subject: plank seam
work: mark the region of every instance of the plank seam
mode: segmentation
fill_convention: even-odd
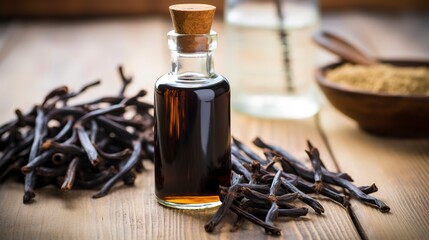
[[[324,143],[333,162],[336,169],[335,170],[339,172],[341,172],[341,170],[333,152],[330,143],[326,134],[323,130],[322,127],[321,121],[320,112],[316,114],[315,118],[317,130],[319,133]],[[351,219],[356,230],[362,240],[368,240],[367,234],[365,232],[358,218],[354,212],[351,206],[351,204],[349,200],[349,196],[346,195],[344,189],[344,194],[347,198],[347,202],[348,202],[346,209],[348,214]]]
[[[349,202],[347,207],[346,208],[349,215],[359,235],[362,240],[368,240],[368,236],[366,235],[365,231],[360,222],[358,218],[354,212],[352,208],[351,203]]]

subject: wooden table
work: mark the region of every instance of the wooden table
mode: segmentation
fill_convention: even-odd
[[[308,216],[297,220],[280,220],[275,223],[283,230],[283,237],[291,239],[422,239],[429,237],[429,139],[412,140],[390,139],[373,136],[359,130],[355,123],[334,109],[327,102],[318,116],[300,121],[286,121],[264,120],[233,113],[232,126],[233,135],[249,144],[257,135],[287,149],[301,159],[305,159],[305,139],[311,139],[318,146],[328,169],[345,171],[353,176],[357,185],[377,184],[379,191],[373,195],[388,203],[392,212],[384,215],[375,209],[352,200],[350,210],[320,197],[326,212],[320,216],[311,211]],[[54,22],[50,21],[32,22],[15,21],[0,24],[0,123],[12,119],[15,108],[28,109],[36,102],[40,102],[46,92],[55,86],[63,84],[75,88],[100,77],[104,84],[82,96],[90,98],[116,92],[120,85],[116,68],[118,64],[124,64],[126,72],[135,76],[129,94],[144,88],[151,91],[147,100],[151,101],[152,88],[157,77],[169,71],[169,51],[166,45],[166,33],[171,27],[169,20],[156,17],[106,20],[84,20],[72,22]],[[65,194],[52,187],[37,190],[36,202],[29,205],[22,204],[23,185],[10,181],[0,185],[0,239],[223,239],[268,238],[260,228],[248,223],[240,231],[230,234],[231,220],[224,221],[214,234],[207,234],[202,225],[213,215],[213,210],[193,212],[168,209],[157,204],[154,195],[153,166],[149,166],[150,170],[138,176],[135,187],[118,186],[106,197],[94,200],[90,197],[95,191],[73,191]],[[346,13],[327,15],[322,24],[327,27],[335,26],[362,31],[366,29],[370,34],[361,35],[376,56],[389,57],[429,57],[429,17],[411,15],[381,16],[374,14]],[[224,52],[222,38],[223,24],[218,20],[214,27],[220,34],[220,46],[216,53],[217,71],[222,73]]]

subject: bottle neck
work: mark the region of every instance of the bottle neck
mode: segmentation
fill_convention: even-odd
[[[171,51],[172,74],[176,75],[178,80],[204,80],[210,78],[214,75],[213,58],[213,52],[217,45],[217,34],[213,31],[207,34],[179,34],[171,30],[168,34],[168,44]]]
[[[172,69],[172,73],[177,75],[178,79],[183,80],[193,80],[206,79],[211,77],[214,73],[214,69],[212,57],[213,57],[213,51],[192,53],[185,53],[176,51],[172,51],[171,57]]]

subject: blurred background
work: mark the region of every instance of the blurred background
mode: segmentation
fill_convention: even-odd
[[[262,8],[255,8],[258,13],[246,14],[244,20],[233,18],[235,9],[240,11],[243,0],[10,0],[0,0],[0,94],[3,98],[0,104],[1,120],[10,119],[16,107],[31,106],[34,101],[30,96],[39,99],[54,86],[63,84],[76,89],[89,80],[100,79],[104,82],[97,93],[110,92],[120,85],[116,69],[119,64],[124,65],[127,72],[133,75],[135,80],[131,85],[131,92],[143,88],[148,90],[150,100],[154,83],[158,77],[170,71],[170,52],[166,43],[166,35],[172,28],[167,6],[180,3],[205,3],[217,6],[213,29],[219,33],[218,48],[215,52],[215,71],[226,76],[232,85],[236,100],[235,108],[248,114],[273,118],[304,118],[316,113],[321,106],[314,79],[314,72],[318,67],[339,58],[314,45],[310,37],[314,31],[320,29],[332,30],[353,44],[361,51],[376,58],[395,59],[429,59],[429,0],[283,0],[286,14],[285,27],[288,31],[292,76],[296,85],[295,95],[304,99],[306,105],[293,103],[292,107],[285,108],[301,115],[277,115],[286,112],[275,109],[270,113],[265,103],[280,103],[281,109],[285,109],[283,102],[268,97],[272,95],[290,97],[286,86],[282,45],[277,30],[272,29],[278,24],[278,20],[261,27],[257,25],[268,19],[261,14]],[[303,7],[313,9],[309,17],[294,8],[296,3],[310,3]],[[264,12],[274,15],[274,0],[249,0],[245,2],[270,3],[273,9]],[[268,101],[258,99],[252,101],[246,96],[258,94]],[[240,91],[247,97],[240,101]],[[305,109],[309,112],[300,112],[294,108]],[[311,106],[306,102],[311,97]],[[296,22],[306,22],[303,26]]]
[[[169,5],[179,3],[205,3],[217,6],[218,12],[222,12],[224,8],[224,0],[189,0],[187,1],[173,0],[74,0],[0,0],[0,18],[29,17],[84,17],[107,16],[141,15],[148,14],[169,14],[165,10]],[[319,0],[321,11],[350,9],[371,10],[396,11],[412,10],[423,11],[429,9],[429,1],[425,0]]]

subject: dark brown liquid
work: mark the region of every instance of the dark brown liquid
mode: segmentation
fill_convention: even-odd
[[[159,199],[169,202],[180,204],[189,204],[214,202],[219,201],[218,194],[219,185],[229,186],[230,182],[231,167],[230,158],[230,91],[228,83],[223,77],[219,76],[211,80],[209,84],[200,84],[196,87],[189,88],[184,84],[177,84],[167,75],[158,80],[155,90],[155,114],[156,118],[155,133],[155,173],[156,195]]]

